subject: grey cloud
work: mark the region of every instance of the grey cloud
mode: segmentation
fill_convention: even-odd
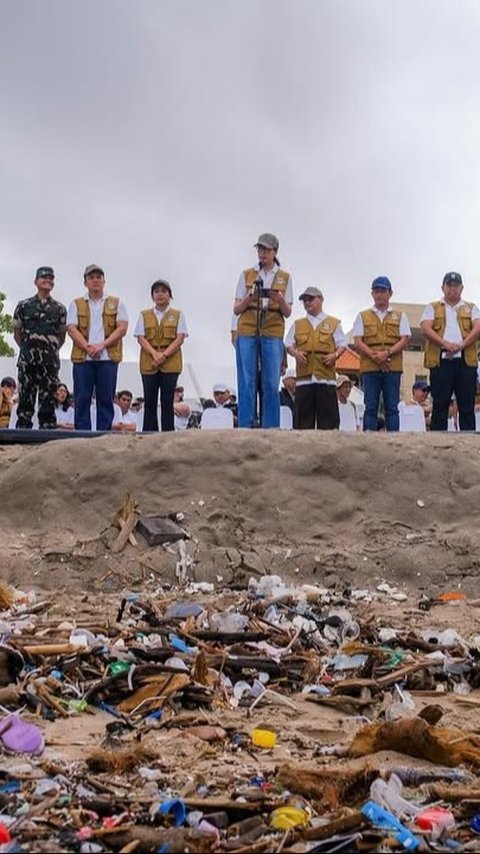
[[[367,298],[372,276],[384,271],[397,283],[397,298],[411,301],[434,298],[444,269],[459,266],[475,299],[478,282],[476,165],[479,139],[478,105],[480,11],[476,3],[421,0],[389,5],[381,0],[241,0],[170,0],[106,0],[77,4],[63,0],[18,1],[2,5],[0,25],[2,124],[0,131],[1,284],[12,304],[31,291],[32,273],[38,263],[52,262],[59,271],[57,295],[67,301],[80,292],[82,267],[92,259],[105,264],[111,288],[126,300],[133,324],[138,310],[148,303],[148,285],[159,275],[167,275],[190,324],[189,360],[232,364],[229,327],[234,288],[240,270],[255,258],[252,244],[261,230],[279,233],[281,261],[293,272],[297,288],[319,282],[326,289],[328,309],[350,321]],[[136,355],[136,344],[129,342],[129,355]]]

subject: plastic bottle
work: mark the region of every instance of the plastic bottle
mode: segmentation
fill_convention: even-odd
[[[351,620],[350,622],[346,622],[343,626],[341,632],[341,636],[343,642],[356,640],[360,635],[361,631],[358,622]]]
[[[186,809],[183,800],[176,798],[168,799],[161,803],[157,812],[164,816],[168,816],[173,820],[175,827],[180,827],[185,822],[186,814]]]
[[[6,826],[2,823],[0,823],[0,844],[2,844],[3,845],[12,841],[12,838]]]
[[[414,713],[415,709],[415,704],[409,692],[402,690],[396,683],[394,687],[398,698],[386,709],[385,716],[386,721],[393,721],[398,719],[411,717]]]
[[[433,782],[437,780],[445,780],[453,782],[462,782],[470,778],[469,773],[461,769],[441,768],[430,769],[412,768],[408,766],[397,766],[389,770],[388,774],[391,775],[395,774],[405,786],[411,786],[415,787],[425,783]]]
[[[418,815],[422,810],[401,796],[403,786],[399,777],[392,773],[387,783],[379,777],[372,782],[370,789],[370,795],[371,799],[394,814],[398,819],[409,819]]]
[[[339,653],[330,660],[330,664],[333,664],[336,671],[343,671],[355,669],[362,666],[366,663],[368,656],[363,654],[349,655]]]
[[[265,749],[271,749],[275,747],[277,739],[276,733],[271,730],[257,728],[252,731],[251,736],[252,743],[254,746],[261,747]]]
[[[369,801],[360,809],[365,818],[375,826],[390,831],[396,831],[395,838],[406,850],[411,851],[416,850],[420,844],[420,840],[415,837],[413,833],[407,828],[391,813],[372,801]]]
[[[470,826],[472,830],[476,833],[480,833],[480,813],[477,813],[471,820]]]
[[[119,660],[114,660],[109,663],[108,668],[108,672],[110,676],[116,676],[127,672],[130,670],[131,664],[129,661]]]
[[[309,815],[305,810],[292,806],[286,805],[273,810],[270,816],[270,826],[275,829],[280,830],[289,830],[298,826],[305,825],[309,820]]]
[[[455,826],[455,819],[452,812],[445,808],[432,806],[423,810],[416,816],[415,821],[418,827],[423,830],[430,831],[433,839],[437,839],[443,832],[452,830]]]
[[[214,613],[210,619],[210,624],[213,631],[228,633],[235,633],[244,631],[248,625],[248,618],[244,615],[234,611],[230,612]]]

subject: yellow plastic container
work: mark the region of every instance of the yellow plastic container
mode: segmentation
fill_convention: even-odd
[[[291,806],[283,806],[276,809],[271,813],[270,820],[270,826],[275,829],[282,830],[289,830],[299,826],[307,824],[309,820],[309,815],[303,810],[299,808]]]
[[[270,730],[256,728],[251,732],[251,737],[253,745],[266,749],[271,749],[275,747],[277,739],[276,733]]]

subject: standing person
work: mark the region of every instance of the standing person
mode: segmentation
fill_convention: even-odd
[[[147,309],[140,313],[134,333],[140,346],[140,369],[145,397],[143,431],[158,431],[158,396],[160,390],[161,420],[161,432],[174,431],[174,395],[177,382],[183,366],[181,347],[188,333],[185,317],[180,310],[170,307],[172,296],[172,290],[168,281],[159,278],[151,287],[151,297],[154,303],[153,308]]]
[[[323,294],[317,287],[309,287],[300,295],[299,300],[303,302],[306,313],[305,317],[294,322],[287,335],[285,343],[289,354],[295,358],[297,365],[295,392],[295,425],[297,429],[339,429],[339,415],[336,391],[335,362],[347,347],[347,340],[339,320],[323,312]]]
[[[430,368],[430,389],[433,403],[430,430],[435,431],[447,430],[449,404],[454,393],[456,398],[459,416],[459,430],[475,430],[475,417],[474,413],[478,358],[477,353],[477,340],[480,334],[480,312],[477,306],[462,299],[463,283],[461,275],[456,272],[449,272],[444,276],[442,286],[443,298],[426,306],[420,322],[421,327],[427,340],[425,352],[425,367]]]
[[[383,275],[373,280],[371,290],[374,306],[357,314],[353,328],[354,343],[360,355],[360,373],[364,395],[365,409],[363,427],[365,431],[378,431],[378,411],[380,398],[382,394],[385,410],[386,431],[399,431],[398,405],[400,398],[400,384],[403,367],[403,351],[407,345],[411,332],[407,316],[402,312],[391,309],[389,305],[393,292],[390,280]]]
[[[118,297],[105,295],[105,275],[103,269],[96,263],[87,266],[84,272],[84,284],[87,291],[86,296],[77,298],[69,304],[67,316],[67,330],[73,342],[71,358],[73,363],[73,389],[75,404],[75,430],[92,430],[90,412],[93,396],[95,393],[97,412],[96,429],[100,431],[110,431],[114,414],[114,399],[118,369],[118,365],[122,358],[122,339],[126,334],[128,326],[128,317],[125,306]]]
[[[259,390],[257,386],[260,371],[261,396],[261,414],[259,426],[265,428],[280,427],[279,385],[283,353],[283,342],[285,319],[290,316],[293,299],[293,286],[290,274],[281,269],[277,256],[279,242],[274,234],[261,234],[256,245],[259,264],[242,272],[237,285],[233,312],[238,318],[236,342],[236,355],[238,386],[238,427],[253,428],[256,423],[256,407]]]
[[[55,407],[55,393],[58,383],[58,374],[60,365],[59,351],[65,341],[66,325],[66,306],[50,297],[55,281],[53,267],[44,266],[37,269],[35,277],[36,295],[18,303],[13,314],[14,338],[20,349],[18,363],[19,397],[16,427],[31,429],[36,399],[38,391],[38,419],[40,429],[56,428]]]
[[[11,377],[7,377],[2,378],[0,385],[0,428],[8,428],[10,424],[10,419],[13,407],[13,397],[16,387],[16,381]]]

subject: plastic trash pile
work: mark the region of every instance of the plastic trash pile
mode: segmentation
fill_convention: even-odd
[[[288,586],[278,575],[251,579],[247,591],[217,590],[205,583],[147,592],[125,591],[123,596],[90,603],[90,612],[61,620],[49,602],[13,592],[0,616],[0,851],[153,852],[231,852],[480,851],[480,738],[468,718],[480,704],[480,635],[466,636],[444,622],[451,606],[469,607],[461,597],[450,594],[409,605],[390,584],[373,591],[347,590],[336,593],[315,585]],[[388,619],[392,601],[396,603],[397,619]]]

